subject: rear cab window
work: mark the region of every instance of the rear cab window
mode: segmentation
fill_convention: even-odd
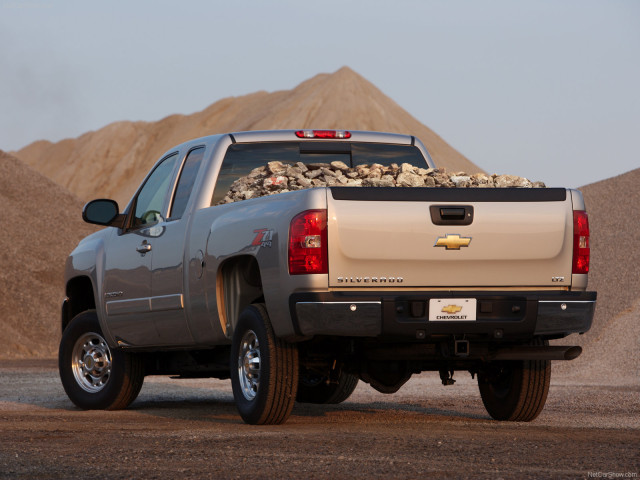
[[[278,161],[284,164],[294,165],[299,162],[306,164],[329,163],[336,161],[341,161],[352,168],[358,165],[378,163],[384,166],[389,166],[394,163],[399,165],[406,163],[422,168],[429,168],[427,163],[420,150],[416,146],[394,144],[343,142],[309,142],[272,142],[236,144],[229,146],[224,158],[218,177],[212,199],[211,205],[215,205],[223,199],[234,181],[241,177],[248,175],[253,169],[264,166],[273,161]]]

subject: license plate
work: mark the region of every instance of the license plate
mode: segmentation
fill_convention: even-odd
[[[476,310],[477,300],[474,298],[467,298],[441,299],[431,298],[429,304],[429,321],[476,321]]]

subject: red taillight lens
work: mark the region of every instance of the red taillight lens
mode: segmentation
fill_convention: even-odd
[[[309,138],[332,139],[347,139],[351,137],[351,133],[347,131],[341,130],[301,130],[294,132],[298,138]]]
[[[290,224],[289,239],[289,273],[292,275],[317,273],[322,274],[328,273],[327,248],[327,210],[307,210],[294,217]]]
[[[573,243],[573,261],[572,274],[585,274],[589,272],[590,255],[589,236],[589,226],[587,213],[584,211],[573,211],[573,217],[574,225],[573,234],[574,238]]]

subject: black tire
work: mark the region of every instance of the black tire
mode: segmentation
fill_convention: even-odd
[[[337,383],[327,383],[328,377],[315,374],[311,372],[303,370],[300,374],[297,396],[296,400],[301,403],[326,404],[338,404],[348,399],[357,387],[359,380],[357,376],[341,371]]]
[[[249,306],[241,313],[233,334],[230,362],[230,373],[235,403],[242,418],[246,423],[255,425],[284,423],[290,415],[295,401],[298,382],[298,347],[275,337],[266,309],[261,303]]]
[[[63,332],[59,350],[59,372],[63,387],[71,401],[77,406],[83,409],[105,409],[109,410],[124,409],[137,398],[144,380],[144,366],[140,358],[133,354],[109,348],[103,336],[95,310],[88,310],[74,317]]]
[[[482,400],[487,411],[494,419],[504,421],[521,421],[526,422],[534,420],[543,410],[549,390],[551,371],[551,362],[547,360],[537,360],[535,361],[508,361],[496,362],[486,365],[485,369],[478,374],[478,384]],[[530,343],[534,345],[548,345],[548,341],[539,339]]]

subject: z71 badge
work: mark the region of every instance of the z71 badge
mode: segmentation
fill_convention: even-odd
[[[270,247],[272,246],[272,242],[273,230],[265,228],[260,229],[252,231],[256,235],[251,244],[251,246]]]

